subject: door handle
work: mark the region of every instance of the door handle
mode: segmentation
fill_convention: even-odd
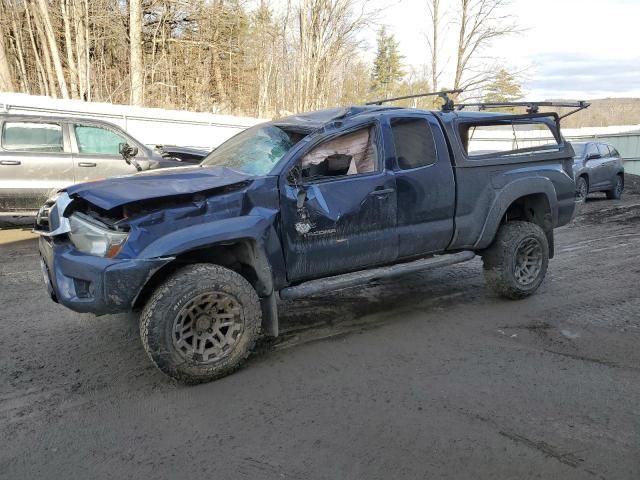
[[[394,188],[387,188],[385,189],[377,189],[369,193],[369,195],[374,196],[379,196],[388,194],[396,192]]]
[[[2,160],[1,162],[0,160],[0,165],[21,165],[21,161],[15,160]]]
[[[98,165],[94,162],[80,162],[79,161],[78,166],[83,167],[95,167]]]

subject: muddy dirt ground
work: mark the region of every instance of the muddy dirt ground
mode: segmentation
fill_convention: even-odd
[[[49,301],[42,284],[34,238],[24,229],[0,231],[0,479],[87,478],[353,479],[484,478],[640,479],[640,181],[629,177],[623,201],[610,201],[593,194],[572,223],[556,232],[556,257],[550,264],[548,276],[537,295],[517,302],[498,299],[485,288],[480,260],[281,306],[285,333],[276,341],[262,342],[243,370],[206,386],[186,387],[170,381],[151,366],[139,342],[135,319],[125,315],[100,317],[76,314]]]

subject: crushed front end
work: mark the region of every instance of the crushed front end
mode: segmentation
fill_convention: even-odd
[[[94,217],[81,212],[74,212],[68,217],[64,215],[71,202],[67,193],[63,192],[54,200],[48,201],[41,209],[37,217],[34,232],[39,234],[39,250],[45,284],[52,299],[77,312],[90,312],[98,315],[130,311],[143,286],[153,273],[173,259],[170,258],[141,259],[125,258],[115,258],[127,241],[129,233],[126,229],[107,224]]]

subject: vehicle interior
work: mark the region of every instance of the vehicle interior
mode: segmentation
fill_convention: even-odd
[[[375,135],[372,127],[368,127],[338,137],[327,141],[314,148],[302,158],[300,164],[303,179],[309,179],[360,174],[374,172],[377,167],[377,149],[375,141]]]

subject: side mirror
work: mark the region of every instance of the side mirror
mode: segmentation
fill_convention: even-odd
[[[119,151],[120,155],[122,155],[125,160],[128,158],[136,156],[138,153],[138,148],[134,146],[133,147],[129,145],[129,144],[124,142],[119,144]]]
[[[598,153],[594,153],[587,155],[586,160],[590,160],[599,159],[601,158],[601,155]]]
[[[296,165],[287,173],[287,182],[291,185],[298,187],[302,186],[302,169],[300,165]]]
[[[119,144],[119,152],[127,164],[132,165],[136,168],[137,171],[142,171],[142,168],[138,162],[134,158],[138,153],[138,148],[134,146],[133,147],[128,144],[123,142]]]

